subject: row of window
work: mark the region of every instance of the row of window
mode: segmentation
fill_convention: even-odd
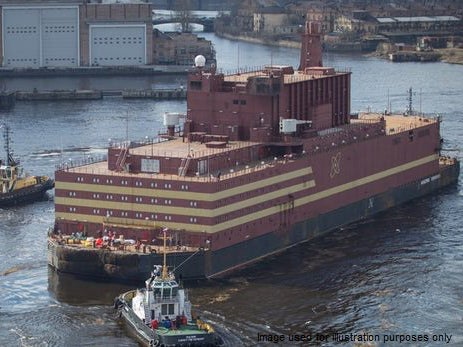
[[[134,40],[134,41],[138,40],[142,40],[144,38],[142,37],[106,37],[94,37],[94,43],[96,40],[103,41],[109,41],[118,40],[122,39],[123,41],[128,40]]]
[[[45,62],[54,61],[69,61],[73,63],[75,62],[75,58],[45,58]]]
[[[9,58],[7,59],[7,63],[14,62],[19,62],[17,61],[26,62],[34,62],[32,63],[37,64],[38,60],[35,58],[23,58],[19,59]]]
[[[174,315],[175,313],[175,305],[173,304],[162,304],[161,307],[161,315],[163,316],[170,315]]]
[[[144,219],[159,220],[159,216],[156,214],[152,214],[139,212],[135,212],[135,219]],[[230,220],[230,217],[227,215],[217,217],[216,222],[221,223]],[[119,211],[120,217],[129,217],[129,211]],[[91,211],[95,215],[102,215],[102,210],[95,208]],[[115,215],[114,211],[110,210],[106,210],[105,216],[113,216]],[[198,223],[198,217],[190,217],[189,220],[190,223]],[[68,208],[69,212],[76,213],[78,208],[72,206]],[[164,220],[169,221],[173,220],[171,215],[164,215]]]
[[[143,57],[95,57],[94,59],[94,63],[97,63],[101,61],[111,61],[118,60],[116,61],[123,60],[134,61],[143,62]]]
[[[153,214],[137,212],[134,217],[137,219],[141,219],[148,220],[146,219],[154,220],[158,220],[160,219],[157,214]],[[229,220],[228,216],[222,216],[217,219],[217,223],[224,222]],[[129,218],[129,211],[120,211],[120,217]],[[101,210],[96,208],[91,211],[95,215],[102,215]],[[198,223],[198,217],[190,217],[189,220],[190,223]],[[172,215],[164,215],[163,220],[168,221],[172,221]],[[105,214],[107,216],[113,216],[116,214],[111,210],[107,210]],[[77,212],[76,207],[69,207],[69,212]],[[262,224],[262,218],[258,223]],[[249,228],[249,225],[246,225],[246,228]],[[256,221],[252,224],[256,225]]]
[[[158,215],[156,214],[144,213],[139,212],[135,213],[135,218],[138,219],[143,219],[158,220],[160,219]],[[94,215],[98,215],[115,216],[116,214],[114,211],[110,210],[102,211],[101,209],[95,208],[91,211]],[[119,211],[119,216],[122,217],[129,217],[129,211]],[[76,213],[78,208],[70,206],[67,210],[72,213]],[[164,215],[163,220],[167,221],[171,221],[173,216],[169,215]],[[193,223],[197,223],[198,221],[199,220],[195,217],[190,217],[190,222]],[[104,212],[106,213],[101,213]]]
[[[169,183],[159,184],[159,186],[157,182],[151,182],[150,185],[151,188],[155,188],[162,187],[166,189],[171,189],[173,184]],[[123,179],[120,181],[120,185],[123,185],[128,186],[129,184],[129,180]],[[92,179],[92,183],[100,183],[100,179],[99,177],[93,177]],[[143,185],[143,181],[135,181],[135,186],[138,187],[142,187]],[[76,179],[77,182],[84,182],[85,178],[81,176],[77,176]],[[113,179],[106,178],[105,183],[108,184],[112,184],[114,183]],[[189,186],[187,185],[182,184],[180,188],[182,189],[180,190],[189,190]],[[102,180],[101,180],[102,183],[104,181]]]
[[[6,29],[9,30],[31,30],[31,29],[35,30],[38,28],[35,26],[7,26]]]
[[[57,26],[47,26],[46,24],[45,28],[46,30],[48,29],[52,30],[63,29],[75,29],[75,26],[73,25],[63,26],[65,25]]]
[[[37,33],[37,27],[27,26],[29,27],[7,27],[6,33],[10,34],[24,34]],[[51,27],[45,26],[45,28],[44,32],[47,33],[60,33],[71,32],[75,32],[75,27],[73,26],[49,26]]]
[[[35,34],[37,33],[36,30],[19,30],[15,31],[7,31],[7,34]]]
[[[170,199],[164,199],[150,198],[150,202],[153,204],[157,204],[161,201],[163,200],[164,204],[167,205],[172,205],[172,200]],[[135,198],[135,202],[142,203],[143,203],[144,199],[147,199],[147,197],[140,197],[136,196]],[[100,199],[101,196],[104,196],[104,194],[94,193],[92,195],[93,200],[94,199]],[[114,196],[111,194],[106,194],[105,196],[106,200],[114,200]],[[197,207],[197,201],[190,201],[189,203],[191,207]],[[69,197],[76,197],[76,192],[72,191],[71,190],[68,194]],[[129,197],[124,195],[121,196],[121,201],[129,201]]]
[[[116,45],[121,44],[125,45],[130,44],[143,44],[143,41],[126,41],[118,42],[120,41],[112,42],[98,42],[95,40],[94,39],[93,45],[101,45],[105,44]]]
[[[161,218],[156,214],[151,213],[135,212],[135,219],[153,220],[157,220],[162,219],[168,221],[172,221],[172,215],[165,215]],[[95,207],[91,212],[95,215],[99,215],[114,216],[115,212],[111,210],[101,210]],[[216,223],[221,223],[225,222],[234,218],[234,217],[227,215],[222,215],[215,219]],[[118,211],[119,216],[128,218],[130,211]],[[198,223],[198,217],[189,217],[189,223]],[[76,213],[78,208],[71,206],[67,210],[72,213]],[[262,220],[260,222],[262,225]]]
[[[141,213],[135,213],[135,218],[138,219],[145,219],[157,220],[159,219],[157,214],[150,214],[152,215]],[[129,212],[127,211],[120,211],[120,217],[129,217]],[[172,216],[168,215],[164,215],[164,220],[168,221],[172,221]],[[108,210],[106,214],[107,215],[114,216],[114,212],[110,210]],[[98,214],[100,214],[98,209],[94,209],[94,214],[100,215]],[[74,207],[74,211],[75,213],[75,209]]]
[[[71,32],[72,33],[76,31],[73,30],[45,30],[45,33],[67,33]]]
[[[7,60],[8,63],[17,61],[26,62],[30,62],[37,63],[39,59],[35,58],[23,58],[19,59],[9,58]],[[59,61],[69,61],[73,63],[75,63],[75,58],[45,58],[45,63]]]

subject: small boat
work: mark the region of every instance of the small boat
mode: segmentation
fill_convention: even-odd
[[[0,125],[0,128],[4,128],[4,133],[6,157],[6,161],[0,160],[0,207],[11,206],[36,201],[42,198],[46,191],[52,189],[54,186],[54,180],[46,176],[32,176],[23,174],[23,170],[18,159],[14,158],[13,154],[10,148],[10,130],[8,125]]]
[[[168,271],[166,264],[166,254],[164,251],[164,265],[155,265],[150,278],[145,281],[145,288],[131,290],[122,294],[115,299],[115,307],[131,333],[145,346],[220,346],[222,341],[211,325],[198,317],[193,320],[191,310],[191,304],[188,298],[187,291],[178,284],[173,273]],[[166,243],[166,230],[164,230],[164,250]]]

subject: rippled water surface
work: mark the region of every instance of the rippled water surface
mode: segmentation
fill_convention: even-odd
[[[259,345],[258,334],[282,334],[286,344],[293,344],[288,338],[303,335],[346,333],[386,336],[411,334],[428,336],[451,335],[450,345],[463,346],[463,203],[461,186],[454,186],[434,195],[394,209],[369,220],[347,227],[268,259],[223,280],[189,283],[190,295],[197,310],[215,324],[229,346]],[[133,286],[89,281],[55,273],[48,269],[46,259],[46,231],[53,223],[53,193],[49,199],[30,205],[0,210],[0,291],[4,294],[0,306],[0,346],[137,346],[115,319],[111,301],[116,295]],[[186,103],[109,98],[99,101],[40,103],[18,103],[12,111],[0,115],[0,121],[7,121],[13,131],[15,153],[20,157],[26,170],[36,173],[53,175],[54,166],[60,162],[104,155],[108,139],[140,139],[157,135],[164,111],[183,111]],[[462,127],[463,66],[435,63],[431,64],[413,63],[396,64],[359,55],[342,55],[326,54],[325,64],[353,71],[352,111],[369,108],[382,111],[387,106],[388,94],[393,109],[405,109],[407,88],[414,87],[414,108],[443,116],[444,147],[459,157],[463,134]],[[298,50],[254,45],[221,39],[207,34],[215,43],[219,68],[230,71],[238,67],[264,65],[269,63],[298,65]],[[72,78],[3,80],[2,85],[15,89],[51,86],[55,88],[120,88],[127,85],[144,88],[154,85],[158,87],[179,85],[182,79],[166,80],[153,77],[115,78]],[[305,345],[336,345],[331,341],[309,341]],[[398,342],[376,342],[377,346],[412,345]],[[414,343],[414,345],[444,346],[445,342]]]

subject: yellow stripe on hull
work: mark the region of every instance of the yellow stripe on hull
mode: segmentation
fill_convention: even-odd
[[[423,165],[439,159],[438,155],[434,154],[384,171],[362,178],[316,193],[303,197],[294,200],[294,206],[299,207],[315,201],[319,200],[362,186]],[[161,225],[172,229],[176,229],[201,232],[214,233],[231,228],[263,218],[280,212],[280,206],[278,205],[221,223],[210,226],[197,224],[168,222],[166,221],[155,221]],[[57,212],[56,217],[70,220],[74,219],[83,220],[87,220],[91,222],[102,223],[102,216],[97,216]],[[143,221],[132,219],[126,219],[128,223],[132,223],[139,226]]]
[[[249,191],[262,188],[287,181],[296,178],[312,174],[312,167],[301,169],[254,182],[214,193],[202,193],[187,191],[176,191],[151,188],[128,187],[108,185],[61,182],[56,182],[55,188],[58,190],[81,191],[104,194],[118,194],[145,197],[179,199],[188,200],[207,201],[211,202],[216,201]]]

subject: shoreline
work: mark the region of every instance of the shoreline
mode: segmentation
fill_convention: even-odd
[[[234,41],[240,41],[258,44],[269,46],[283,47],[290,48],[300,49],[302,43],[288,40],[267,40],[258,38],[250,37],[245,35],[235,36],[227,33],[215,32],[215,34],[219,37]]]
[[[172,88],[170,89],[130,89],[108,90],[91,89],[91,90],[64,89],[54,90],[46,90],[18,91],[5,91],[0,94],[0,109],[5,110],[13,108],[16,102],[29,101],[58,101],[81,100],[100,100],[106,97],[118,97],[126,99],[142,99],[165,100],[186,100],[186,89],[180,88]]]
[[[436,49],[430,52],[403,51],[396,52],[401,56],[415,56],[416,60],[408,60],[406,59],[393,61],[398,63],[411,61],[420,62],[418,61],[431,63],[434,62],[438,62],[450,64],[463,65],[463,49],[455,48],[446,48],[442,49]],[[376,57],[383,59],[390,60],[389,55],[394,53],[372,52],[374,53],[367,54],[367,56]],[[426,60],[427,56],[431,56],[430,53],[434,55],[433,60]],[[423,59],[417,59],[423,56]]]
[[[35,68],[12,68],[0,67],[0,78],[60,77],[91,76],[99,77],[106,76],[138,76],[153,75],[151,76],[187,75],[191,67],[186,65],[152,65],[148,66],[119,66],[97,67],[75,67],[67,68],[63,67]],[[291,48],[296,49],[300,49],[302,43],[289,40],[276,40],[253,37],[242,35],[237,36],[221,32],[215,32],[216,36],[234,41],[239,41],[268,46]],[[453,64],[463,65],[463,48],[443,48],[432,51],[437,58],[427,62],[439,62]],[[335,50],[331,49],[324,52],[339,53],[357,53],[370,57],[377,57],[389,60],[389,52],[385,53],[376,51],[372,52],[360,52],[357,50]],[[413,52],[409,53],[420,55],[421,52]],[[396,62],[414,61],[412,60],[401,60]],[[398,52],[403,54],[403,51]]]
[[[236,41],[240,41],[259,44],[269,46],[285,47],[290,48],[295,48],[300,49],[300,43],[287,40],[276,40],[272,41],[243,35],[236,36],[225,33],[220,33],[216,32],[215,34],[220,37]],[[441,49],[435,49],[434,52],[439,54],[439,57],[434,61],[443,63],[454,64],[463,64],[463,48],[445,48]],[[378,57],[384,59],[388,59],[388,53],[382,53],[374,52],[370,53],[364,52],[359,52],[365,56]],[[348,51],[344,50],[340,51],[333,50],[329,50],[329,52],[350,53],[360,53],[357,51]]]

